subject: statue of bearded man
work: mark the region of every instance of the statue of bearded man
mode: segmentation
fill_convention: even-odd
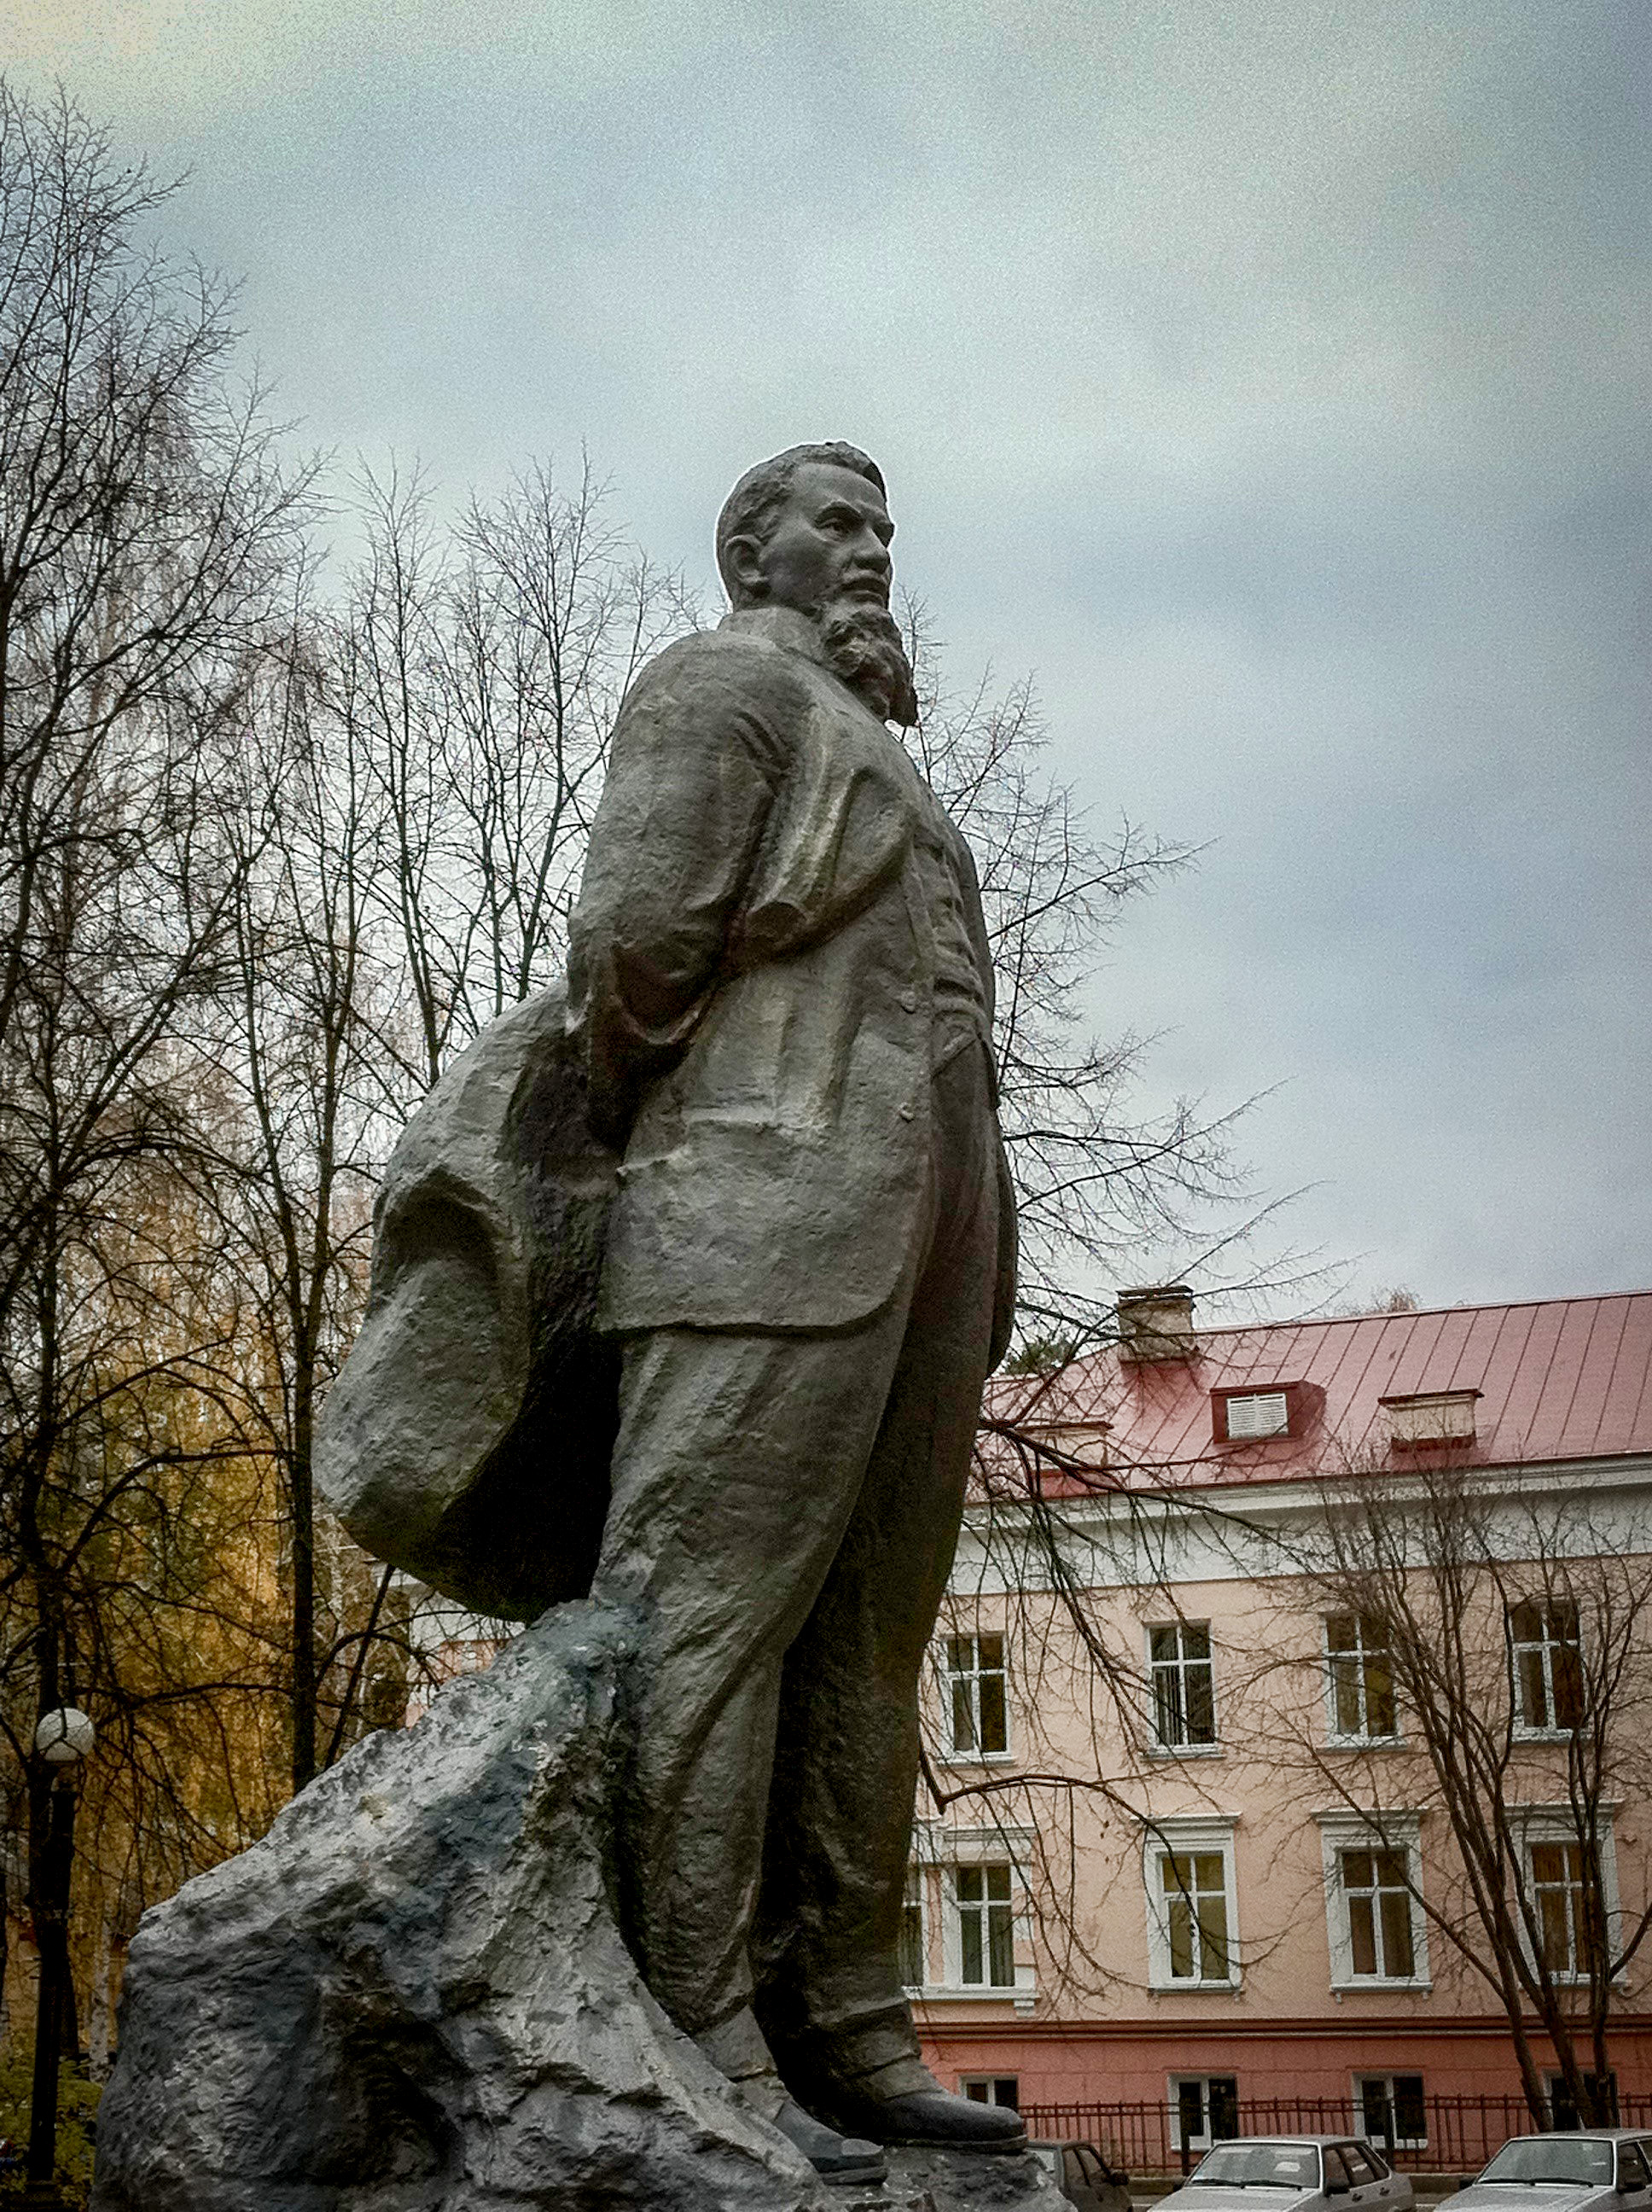
[[[572,930],[569,1012],[597,1133],[623,1155],[598,1289],[598,1325],[620,1343],[619,1426],[594,1596],[627,1606],[641,1626],[623,1687],[629,1759],[616,1813],[623,1926],[647,1984],[675,2022],[828,2175],[875,2178],[882,2143],[1017,2149],[1026,2138],[1015,2113],[945,2094],[923,2065],[896,1960],[918,1768],[918,1675],[953,1557],[984,1379],[1006,1346],[1014,1301],[1014,1209],[995,1111],[991,961],[970,852],[890,728],[916,721],[913,676],[890,609],[892,528],[877,465],[850,445],[799,446],[743,476],[719,519],[716,552],[732,609],[716,631],[680,641],[650,664],[623,703]]]

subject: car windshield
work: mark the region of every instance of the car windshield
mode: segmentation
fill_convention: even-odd
[[[1309,2144],[1238,2142],[1218,2145],[1209,2153],[1190,2178],[1196,2183],[1224,2186],[1298,2191],[1319,2187],[1318,2152]]]
[[[1611,2142],[1569,2135],[1547,2135],[1518,2139],[1506,2143],[1479,2176],[1481,2182],[1610,2186],[1613,2179],[1613,2154]]]

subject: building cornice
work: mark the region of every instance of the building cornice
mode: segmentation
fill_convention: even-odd
[[[1421,2037],[1508,2042],[1509,2028],[1506,2016],[1440,2014],[1433,2008],[1385,2015],[1364,2012],[1351,2014],[1345,2007],[1320,2014],[1246,2017],[1235,2014],[1230,2000],[1218,1996],[1208,2014],[1163,2017],[1162,1999],[1156,2002],[1155,2012],[1106,2021],[1056,2017],[971,2023],[951,2020],[944,2025],[919,2021],[920,2029],[938,2041],[942,2036],[963,2037],[975,2028],[1018,2039],[1069,2043],[1188,2042],[1206,2037],[1221,2041],[1274,2039],[1322,2041],[1328,2037],[1391,2038],[1417,2042]],[[1613,2012],[1608,2025],[1611,2034],[1652,2033],[1652,2012]],[[1547,2041],[1541,2023],[1534,2018],[1524,2024],[1540,2046]]]

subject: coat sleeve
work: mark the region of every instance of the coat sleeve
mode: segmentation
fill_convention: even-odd
[[[647,670],[624,702],[613,735],[608,776],[593,823],[579,900],[570,924],[570,1020],[582,1043],[592,1127],[606,1142],[623,1149],[641,1089],[683,1055],[721,973],[728,938],[787,763],[785,683],[762,654],[701,636],[671,649]]]
[[[1007,1354],[1013,1337],[1017,1290],[1018,1255],[1017,1195],[1000,1130],[996,1138],[999,1204],[999,1244],[988,1372],[994,1371]],[[969,842],[953,827],[961,873],[966,890],[966,918],[982,975],[989,1024],[995,1012],[994,978],[990,941],[981,903],[978,873]],[[997,1080],[993,1067],[993,1090],[996,1096]]]

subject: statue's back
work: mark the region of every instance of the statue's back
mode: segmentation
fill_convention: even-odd
[[[378,1209],[369,1303],[360,1335],[325,1403],[315,1445],[317,1483],[349,1533],[369,1551],[477,1612],[523,1620],[588,1589],[601,1538],[616,1416],[617,1349],[594,1332],[596,1293],[618,1159],[589,1132],[582,1073],[568,1036],[561,987],[536,995],[499,1018],[448,1068],[407,1126],[391,1160]]]

